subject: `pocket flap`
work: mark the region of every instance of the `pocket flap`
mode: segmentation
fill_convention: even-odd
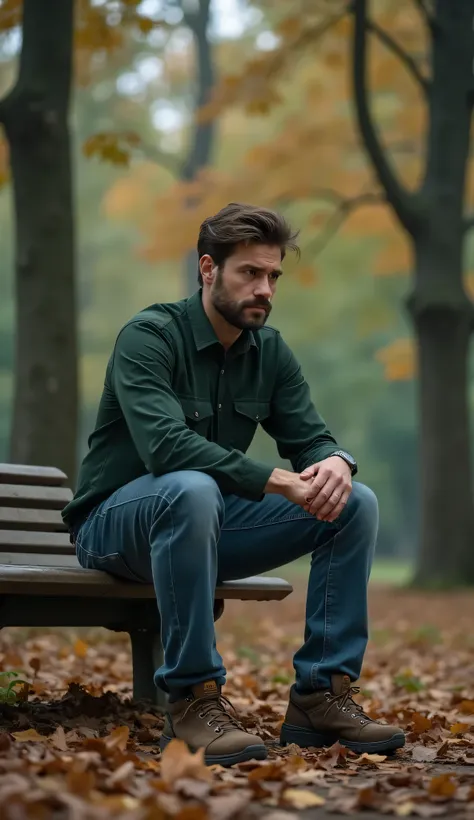
[[[243,400],[239,400],[234,402],[235,411],[255,421],[259,422],[267,418],[270,414],[270,402],[266,402],[250,400],[249,401]]]
[[[214,411],[211,402],[205,400],[182,397],[178,397],[185,416],[190,419],[196,422],[210,417],[214,415]]]

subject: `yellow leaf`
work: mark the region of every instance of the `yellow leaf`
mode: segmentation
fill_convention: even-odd
[[[86,657],[88,649],[88,644],[81,639],[77,639],[74,645],[73,650],[75,655],[79,658],[83,659]]]
[[[323,806],[326,802],[324,798],[308,790],[302,790],[290,788],[285,790],[283,793],[283,798],[286,803],[293,808],[301,810],[312,807]]]
[[[41,735],[34,729],[29,729],[21,732],[11,733],[17,742],[48,742],[48,737]]]
[[[358,759],[354,761],[356,764],[375,763],[379,763],[385,761],[387,756],[385,755],[363,753]]]
[[[457,734],[469,731],[470,729],[470,724],[467,724],[462,722],[458,722],[450,727],[450,731],[454,734]]]

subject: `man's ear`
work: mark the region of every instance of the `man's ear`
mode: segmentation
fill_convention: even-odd
[[[205,284],[211,285],[215,279],[217,268],[212,257],[208,254],[204,254],[199,261],[199,266],[201,275]]]

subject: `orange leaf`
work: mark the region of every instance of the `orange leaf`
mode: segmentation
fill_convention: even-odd
[[[86,657],[88,649],[88,644],[81,639],[77,639],[75,643],[73,648],[74,654],[78,657],[83,659]]]
[[[455,794],[457,787],[455,783],[453,782],[451,773],[446,773],[432,778],[428,790],[431,795],[446,797],[451,797]]]
[[[103,738],[106,747],[110,749],[117,748],[123,751],[125,750],[129,739],[130,730],[129,730],[128,726],[120,726],[113,730],[107,737]]]

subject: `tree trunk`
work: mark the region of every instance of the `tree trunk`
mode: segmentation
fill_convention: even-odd
[[[412,297],[410,305],[418,347],[419,377],[420,459],[421,535],[415,585],[436,588],[474,583],[474,509],[473,505],[468,400],[468,351],[473,322],[473,311],[471,303],[462,291],[452,288],[450,297],[443,301]],[[423,278],[423,271],[429,266],[434,281],[437,277],[436,270],[453,271],[459,262],[458,248],[454,248],[451,263],[441,256],[435,240],[427,238],[418,242],[416,253],[419,278]]]
[[[210,0],[200,0],[195,13],[188,12],[185,16],[186,21],[192,31],[195,45],[197,69],[197,84],[195,102],[195,115],[201,106],[208,102],[215,82],[212,48],[207,32],[209,21],[209,14]],[[207,166],[211,158],[216,132],[216,124],[214,118],[206,122],[197,122],[194,128],[192,139],[186,160],[183,165],[181,178],[186,181],[191,181],[201,169]],[[190,295],[197,290],[198,264],[197,252],[193,250],[187,254],[184,265],[184,277],[186,289],[186,295]],[[191,209],[195,203],[191,202],[189,204]]]
[[[16,317],[15,382],[10,457],[14,462],[57,466],[66,472],[72,484],[75,480],[77,416],[78,410],[76,309],[73,214],[70,145],[68,119],[72,60],[73,0],[24,0],[22,46],[18,81],[11,93],[0,103],[0,120],[4,126],[9,145],[13,182],[16,229]]]

